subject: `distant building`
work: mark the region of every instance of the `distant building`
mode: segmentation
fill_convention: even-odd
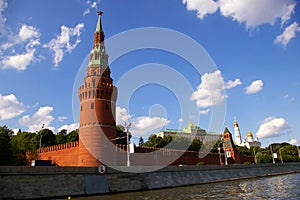
[[[235,137],[234,144],[237,146],[245,146],[249,149],[253,146],[261,146],[261,144],[258,139],[257,136],[254,140],[253,138],[253,134],[249,129],[247,135],[247,141],[246,139],[242,139],[241,141],[241,135],[238,123],[237,122],[235,117],[234,119],[234,127]]]
[[[196,125],[191,122],[188,125],[181,130],[173,129],[166,129],[160,132],[156,133],[157,136],[162,138],[166,136],[178,137],[193,138],[199,139],[202,142],[216,141],[216,140],[220,139],[221,135],[222,134],[212,133],[207,133],[206,130],[203,129]]]

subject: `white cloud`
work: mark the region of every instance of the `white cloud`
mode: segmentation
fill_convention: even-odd
[[[116,124],[119,125],[124,125],[124,123],[129,123],[129,119],[130,120],[132,116],[127,112],[127,109],[119,107],[116,107]]]
[[[277,19],[281,19],[282,24],[289,20],[291,15],[293,12],[296,4],[294,0],[282,0],[278,1],[270,0],[242,0],[244,1],[238,0],[220,0],[218,1],[221,14],[226,17],[230,17],[234,20],[238,21],[240,23],[245,23],[247,28],[251,27],[255,27],[264,24],[268,23],[273,24]]]
[[[1,62],[3,66],[2,65],[2,69],[10,69],[8,68],[19,70],[17,71],[22,71],[26,70],[29,64],[33,61],[35,52],[36,50],[34,49],[32,49],[22,54],[20,54],[9,56],[4,57],[4,58]]]
[[[47,44],[44,44],[43,47],[48,48],[54,53],[53,58],[53,62],[55,65],[55,67],[58,67],[59,62],[61,62],[65,53],[67,52],[71,53],[73,49],[77,48],[76,47],[80,42],[80,36],[84,27],[84,23],[79,23],[81,24],[77,24],[74,28],[70,28],[65,26],[61,26],[61,33],[58,35]],[[72,42],[71,40],[76,40]]]
[[[68,130],[67,131],[67,133],[68,133],[79,128],[79,123],[71,123],[73,124],[65,125],[64,125],[59,128],[58,127],[58,132],[59,132],[64,129]]]
[[[225,88],[228,89],[230,89],[237,86],[242,84],[241,80],[239,79],[235,79],[234,81],[230,80],[225,84]]]
[[[8,96],[2,96],[0,93],[0,121],[10,119],[20,115],[21,114],[25,111],[25,107],[22,102],[19,101],[14,94],[6,95]]]
[[[221,15],[225,17],[229,17],[236,21],[240,23],[245,23],[247,28],[252,27],[252,28],[266,23],[274,24],[277,19],[280,19],[282,25],[290,19],[295,9],[296,3],[294,0],[250,0],[221,0],[217,1],[211,0],[182,0],[183,4],[185,4],[188,10],[197,10],[197,16],[202,19],[208,14],[212,14],[216,12],[219,7]]]
[[[39,31],[36,28],[32,26],[22,25],[22,27],[20,29],[19,33],[19,37],[21,40],[22,41],[26,41],[32,38],[38,38],[40,35]]]
[[[210,73],[205,73],[201,78],[201,82],[196,91],[192,93],[191,99],[192,101],[196,101],[197,106],[200,108],[205,108],[216,105],[223,102],[226,98],[224,91],[225,88],[229,89],[241,84],[241,83],[240,79],[236,79],[235,81],[229,81],[225,83],[222,76],[221,75],[221,71],[219,70],[214,71],[216,72]]]
[[[1,45],[1,47],[4,51],[5,50],[9,48],[13,47],[18,44],[26,42],[30,40],[38,40],[39,42],[40,34],[37,28],[29,25],[23,24],[19,30],[19,31],[18,35],[10,35],[9,37],[9,41]]]
[[[60,122],[62,122],[66,120],[68,118],[64,116],[60,116],[56,119]]]
[[[245,93],[248,94],[254,94],[262,90],[263,86],[263,81],[261,80],[256,80],[254,81],[253,81],[250,85],[245,88]]]
[[[199,111],[199,114],[207,115],[210,111],[209,107],[208,109],[202,110]]]
[[[89,14],[91,9],[95,9],[95,11],[98,11],[97,4],[98,4],[102,1],[100,0],[96,1],[98,2],[94,1],[93,2],[88,0],[86,3],[88,6],[87,10],[86,8],[83,14],[84,17],[85,15]]]
[[[38,31],[35,27],[26,25],[22,25],[17,36],[12,36],[10,41],[5,43],[0,46],[4,50],[26,42],[25,49],[26,51],[22,53],[11,55],[5,55],[1,61],[2,66],[0,67],[3,69],[15,69],[19,71],[23,71],[26,70],[29,65],[33,62],[37,60],[36,58],[35,60],[36,47],[40,45],[39,39],[40,35]]]
[[[183,4],[186,4],[187,10],[196,10],[197,12],[197,17],[201,19],[203,19],[207,14],[211,14],[216,12],[218,9],[218,5],[215,1],[211,0],[182,0]]]
[[[28,128],[28,131],[33,132],[40,130],[43,124],[44,124],[44,128],[50,129],[50,130],[54,131],[55,129],[55,128],[50,126],[52,121],[54,120],[54,118],[51,114],[52,110],[53,112],[53,107],[46,106],[44,107],[40,107],[37,112],[34,113],[31,118],[29,115],[24,116],[20,119],[19,120],[19,124]]]
[[[290,40],[296,36],[296,32],[300,32],[300,27],[299,27],[297,22],[294,22],[294,23],[285,28],[284,32],[282,34],[278,35],[274,41],[275,44],[280,44],[284,46],[285,47],[290,41]]]
[[[134,118],[128,113],[127,109],[118,107],[116,109],[116,124],[119,125],[123,125],[125,121],[127,123],[131,122],[131,126],[130,131],[133,135],[137,136],[141,136],[150,134],[159,129],[163,128],[163,127],[168,125],[170,122],[168,119],[159,117],[151,117],[143,116],[135,118]]]
[[[285,119],[283,118],[281,118],[269,117],[265,119],[260,126],[258,131],[255,135],[259,138],[266,138],[273,137],[281,135],[286,134],[290,131],[290,128]]]
[[[132,128],[129,130],[136,136],[141,136],[148,135],[154,132],[154,131],[158,131],[158,129],[161,129],[168,125],[170,122],[168,119],[159,117],[152,117],[140,116],[142,117],[138,117],[132,120]]]
[[[294,138],[290,140],[289,143],[293,145],[297,145],[298,142],[297,139]]]

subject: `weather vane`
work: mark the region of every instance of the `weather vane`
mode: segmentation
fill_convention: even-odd
[[[103,12],[101,11],[97,11],[97,14],[101,16],[102,16]]]

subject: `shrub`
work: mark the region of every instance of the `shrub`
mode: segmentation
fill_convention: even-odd
[[[199,162],[195,165],[197,166],[201,166],[206,164],[203,162]]]
[[[242,164],[248,165],[246,164],[251,164],[251,162],[247,161],[246,161]]]

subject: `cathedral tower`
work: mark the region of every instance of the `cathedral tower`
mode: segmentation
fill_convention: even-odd
[[[79,135],[79,147],[78,166],[99,166],[108,152],[106,151],[107,147],[113,143],[116,136],[115,107],[116,109],[117,88],[113,85],[113,81],[110,75],[110,69],[108,65],[108,56],[105,49],[104,42],[104,31],[103,33],[101,18],[102,12],[98,12],[98,20],[94,34],[94,40],[92,49],[89,56],[89,62],[86,71],[86,75],[84,79],[84,84],[79,87],[78,94],[80,102],[80,112]]]
[[[234,119],[234,131],[235,139],[234,141],[235,145],[240,146],[241,146],[242,142],[241,140],[241,136],[239,126],[237,122],[235,116]]]

